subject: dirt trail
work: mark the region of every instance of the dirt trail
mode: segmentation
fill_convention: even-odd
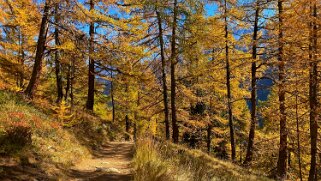
[[[131,160],[133,155],[133,143],[127,142],[111,142],[104,145],[99,149],[93,152],[94,157],[91,159],[84,160],[71,169],[67,174],[70,178],[70,180],[75,181],[107,181],[128,181],[132,180]]]

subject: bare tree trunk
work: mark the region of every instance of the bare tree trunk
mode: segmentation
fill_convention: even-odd
[[[55,53],[55,70],[56,78],[57,94],[57,98],[56,102],[58,103],[61,102],[61,101],[63,97],[63,90],[62,81],[61,70],[61,66],[59,58],[59,50],[56,50]],[[55,41],[55,45],[58,46],[60,45],[59,38],[59,30],[57,26],[56,25],[54,35]],[[58,10],[59,6],[57,3],[55,6],[55,23],[58,24],[59,24],[59,19]]]
[[[317,122],[318,112],[318,95],[317,97],[318,89],[318,74],[317,65],[318,67],[317,58],[317,23],[316,25],[317,13],[316,0],[311,1],[311,19],[313,19],[311,23],[310,43],[309,48],[310,70],[309,92],[310,114],[310,126],[311,148],[311,158],[309,176],[308,180],[311,181],[316,181],[317,179],[317,168],[316,164],[317,148],[318,124]]]
[[[289,148],[288,153],[288,161],[287,159],[288,163],[288,167],[291,168],[291,150]]]
[[[256,113],[256,101],[257,103],[256,94],[256,73],[257,69],[256,65],[257,55],[257,43],[258,27],[259,11],[260,11],[259,7],[259,3],[258,0],[256,4],[255,17],[253,35],[252,55],[251,75],[251,122],[249,135],[247,151],[245,159],[243,164],[247,164],[252,161],[253,157],[253,148],[255,136],[255,132],[257,120]]]
[[[73,109],[74,103],[74,88],[75,72],[75,59],[72,59],[71,61],[70,76],[70,96],[71,106]]]
[[[24,62],[25,56],[23,44],[24,44],[24,36],[21,31],[20,29],[19,35],[20,51],[19,49],[20,58],[19,63],[21,67],[20,67],[19,71],[18,86],[21,88],[25,87],[24,86]]]
[[[134,128],[134,140],[136,143],[138,135],[137,124],[137,120],[139,120],[138,113],[137,111],[140,109],[137,109],[135,113],[135,117]],[[138,91],[137,102],[137,107],[141,106],[140,105],[140,94]]]
[[[51,0],[47,0],[45,1],[44,12],[42,18],[39,34],[37,43],[37,47],[35,59],[35,63],[34,64],[32,73],[31,78],[27,87],[25,91],[24,92],[28,97],[32,98],[39,82],[40,77],[41,73],[42,65],[42,61],[45,49],[46,38],[47,34],[48,22],[48,15],[50,7],[49,5],[50,1]]]
[[[133,126],[134,127],[133,134],[135,135],[133,135],[135,143],[137,140],[137,126],[136,121]]]
[[[94,103],[94,98],[95,80],[95,62],[92,56],[93,56],[94,50],[94,23],[92,19],[91,21],[89,31],[90,40],[89,41],[89,60],[88,79],[88,92],[87,97],[86,108],[91,111],[93,111]],[[92,0],[90,0],[90,11],[93,11],[94,9],[94,1]]]
[[[125,129],[126,133],[125,138],[126,141],[129,141],[130,137],[129,138],[130,125],[130,121],[128,116],[126,113],[125,118]],[[125,92],[128,93],[128,83],[126,83]]]
[[[130,140],[129,134],[130,124],[129,119],[127,114],[125,117],[125,129],[126,131],[125,140],[128,141]]]
[[[298,146],[297,151],[298,157],[299,171],[300,181],[302,181],[302,168],[301,157],[301,153],[300,136],[299,122],[298,107],[298,88],[297,90],[298,85],[297,74],[296,77],[296,95],[295,99],[296,103],[295,106],[296,114],[295,112],[296,118],[296,130],[297,144],[297,148]]]
[[[288,135],[286,123],[286,117],[285,96],[285,64],[283,48],[284,43],[283,36],[283,2],[282,0],[278,0],[278,6],[279,16],[278,14],[279,22],[279,33],[278,37],[279,45],[278,51],[279,50],[278,58],[279,64],[279,94],[278,92],[279,100],[280,122],[280,136],[279,155],[277,165],[277,175],[278,179],[283,180],[287,179],[286,178],[287,168],[287,150],[288,152],[287,143],[287,135]]]
[[[174,0],[174,9],[172,33],[171,48],[171,101],[172,121],[172,128],[173,132],[172,136],[173,140],[174,143],[178,143],[179,137],[179,130],[177,122],[176,102],[176,88],[175,69],[177,61],[177,57],[176,38],[177,18],[178,14],[178,5],[177,0]]]
[[[65,101],[67,101],[70,88],[71,80],[71,61],[68,66],[67,74],[66,78],[66,82],[65,95]]]
[[[231,156],[233,161],[235,161],[236,155],[236,151],[235,144],[233,119],[232,102],[231,88],[230,79],[231,73],[230,68],[229,55],[228,36],[228,31],[227,12],[227,4],[226,0],[224,1],[224,6],[225,16],[224,21],[225,19],[225,50],[226,58],[225,56],[226,66],[226,85],[227,89],[228,107],[228,118],[229,122],[230,134],[231,152],[232,150]]]
[[[111,70],[111,80],[112,78],[111,83],[110,92],[111,96],[112,110],[112,122],[115,122],[115,110],[114,95],[113,80],[113,73]]]
[[[170,139],[169,120],[169,116],[168,101],[166,77],[166,64],[164,50],[164,43],[163,36],[162,21],[161,16],[159,11],[156,9],[157,18],[158,22],[159,36],[159,40],[161,52],[162,71],[162,78],[163,94],[164,112],[164,121],[165,125],[166,139],[168,140]]]

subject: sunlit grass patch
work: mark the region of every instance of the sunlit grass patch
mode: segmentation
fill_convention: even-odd
[[[136,154],[135,154],[133,163],[135,172],[134,173],[134,180],[137,181],[153,180],[154,181],[170,181],[174,180],[174,178],[172,174],[170,169],[171,167],[171,163],[162,159],[161,160],[161,155],[155,150],[155,146],[153,142],[151,140],[145,139],[147,140],[140,140],[137,144]]]
[[[10,156],[19,157],[23,157],[32,155],[42,162],[52,163],[67,166],[75,163],[83,158],[89,156],[89,151],[83,146],[81,146],[79,142],[73,134],[63,128],[59,121],[53,117],[42,112],[32,105],[25,101],[20,96],[10,92],[0,91],[0,135],[3,144],[0,145],[0,154]],[[29,143],[20,148],[16,146],[21,145],[18,141],[11,141],[7,137],[11,130],[16,130],[18,134],[23,134],[22,128],[26,128],[30,129],[31,139]]]
[[[264,181],[269,179],[254,172],[241,167],[230,162],[217,159],[199,150],[193,149],[192,150],[180,145],[173,144],[169,142],[155,142],[148,139],[138,141],[136,153],[134,160],[135,170],[135,180],[145,180],[142,178],[147,178],[159,180],[165,179],[166,180],[198,181],[217,180],[221,181],[224,180],[237,181],[241,180],[246,181]],[[158,175],[154,173],[160,173]]]

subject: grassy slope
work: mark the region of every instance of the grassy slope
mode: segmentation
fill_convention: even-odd
[[[98,146],[104,136],[108,137],[106,131],[109,128],[104,127],[97,117],[82,113],[77,113],[75,119],[80,122],[74,128],[63,128],[54,116],[52,111],[47,103],[29,103],[20,96],[13,93],[0,90],[0,144],[0,176],[10,177],[16,180],[20,179],[39,178],[46,180],[62,178],[66,175],[61,171],[85,158],[91,157],[90,148]],[[182,146],[175,145],[167,142],[156,144],[149,140],[143,140],[138,143],[133,165],[135,168],[135,180],[140,181],[151,180],[155,181],[188,180],[267,180],[267,178],[258,176],[252,172],[229,162],[222,161],[209,156],[197,150],[189,150]],[[6,128],[11,124],[21,122],[30,126],[32,130],[32,144],[21,148],[11,144],[4,144],[3,140],[6,135]],[[115,132],[113,127],[113,131],[107,131],[111,133]],[[12,173],[18,173],[18,176]]]
[[[35,104],[31,102],[27,102],[22,96],[9,92],[0,90],[0,174],[0,178],[6,176],[11,177],[16,180],[21,179],[28,179],[28,176],[40,178],[42,177],[46,180],[64,177],[62,170],[69,167],[85,158],[90,157],[90,148],[103,141],[101,133],[102,124],[95,124],[95,120],[94,116],[82,114],[80,118],[78,113],[75,117],[80,123],[72,128],[64,128],[60,122],[56,119],[52,110],[52,106],[47,103],[39,103]],[[32,144],[21,147],[19,144],[8,143],[6,135],[7,128],[17,124],[30,126],[32,131]],[[11,175],[13,171],[21,173],[16,176]]]
[[[269,179],[256,173],[226,161],[223,161],[210,156],[198,150],[191,150],[181,146],[172,144],[167,142],[163,143],[155,143],[149,140],[143,140],[138,144],[136,154],[134,158],[134,166],[136,171],[135,176],[135,180],[138,181],[151,180],[165,181],[178,180],[204,181],[211,180],[217,180],[222,181],[226,180],[233,181],[260,181],[269,180]]]

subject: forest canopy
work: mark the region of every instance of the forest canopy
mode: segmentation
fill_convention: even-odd
[[[46,100],[55,106],[59,120],[69,120],[78,110],[83,110],[119,127],[124,133],[125,140],[149,137],[184,145],[192,149],[199,149],[215,157],[232,161],[246,168],[253,168],[277,179],[304,180],[315,181],[321,177],[320,125],[320,49],[321,1],[316,0],[123,0],[0,0],[0,89],[19,92],[29,100]],[[69,113],[63,114],[67,108]]]

